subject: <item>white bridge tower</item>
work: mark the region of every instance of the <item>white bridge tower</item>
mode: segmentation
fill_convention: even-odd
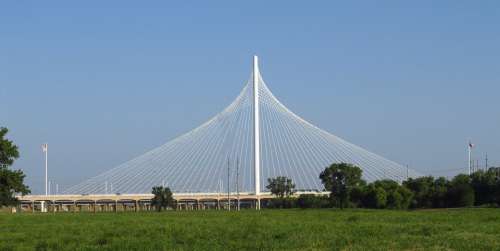
[[[257,198],[256,205],[256,209],[260,211],[260,197],[259,199],[260,191],[260,122],[259,99],[259,77],[260,77],[258,61],[258,57],[254,55],[253,64],[253,105],[254,109],[253,113],[254,127],[254,168],[255,194]]]

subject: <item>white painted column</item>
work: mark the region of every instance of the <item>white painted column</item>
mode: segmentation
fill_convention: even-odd
[[[253,80],[254,112],[254,165],[255,195],[257,196],[258,200],[257,204],[256,209],[260,209],[260,200],[258,197],[260,193],[260,121],[259,98],[259,74],[258,57],[254,55],[253,66]]]

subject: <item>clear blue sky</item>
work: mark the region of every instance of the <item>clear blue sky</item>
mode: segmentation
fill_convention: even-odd
[[[147,151],[195,127],[223,109],[238,93],[250,75],[252,54],[260,55],[263,77],[276,96],[293,111],[314,124],[349,141],[402,164],[406,164],[423,173],[450,175],[457,171],[437,171],[466,167],[466,142],[469,137],[477,144],[476,153],[482,165],[485,151],[489,153],[490,163],[500,165],[500,1],[359,1],[347,3],[292,1],[228,1],[215,3],[184,1],[180,3],[160,1],[9,1],[0,5],[0,125],[11,129],[9,136],[20,146],[21,157],[14,166],[26,171],[28,183],[36,194],[43,191],[43,157],[40,144],[49,142],[50,179],[60,184],[61,189],[102,172]]]

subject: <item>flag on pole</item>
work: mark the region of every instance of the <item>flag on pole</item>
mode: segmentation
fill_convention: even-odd
[[[469,143],[469,147],[472,148],[475,146],[475,145],[470,142]]]
[[[46,144],[42,144],[42,150],[43,152],[47,152],[48,150],[48,144],[44,143]]]

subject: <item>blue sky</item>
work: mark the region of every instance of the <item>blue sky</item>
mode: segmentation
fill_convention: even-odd
[[[11,129],[9,136],[20,146],[21,157],[14,166],[26,171],[28,183],[36,194],[43,191],[43,157],[40,144],[49,142],[50,179],[59,184],[61,189],[102,172],[166,142],[204,122],[231,102],[250,75],[252,54],[260,55],[263,77],[276,96],[293,111],[314,124],[353,143],[426,174],[451,175],[458,172],[445,170],[466,168],[466,142],[470,137],[477,145],[476,156],[484,166],[484,154],[488,151],[490,163],[500,165],[500,3],[496,1],[352,1],[343,4],[330,1],[247,1],[201,2],[133,1],[11,1],[0,4],[0,125]]]

